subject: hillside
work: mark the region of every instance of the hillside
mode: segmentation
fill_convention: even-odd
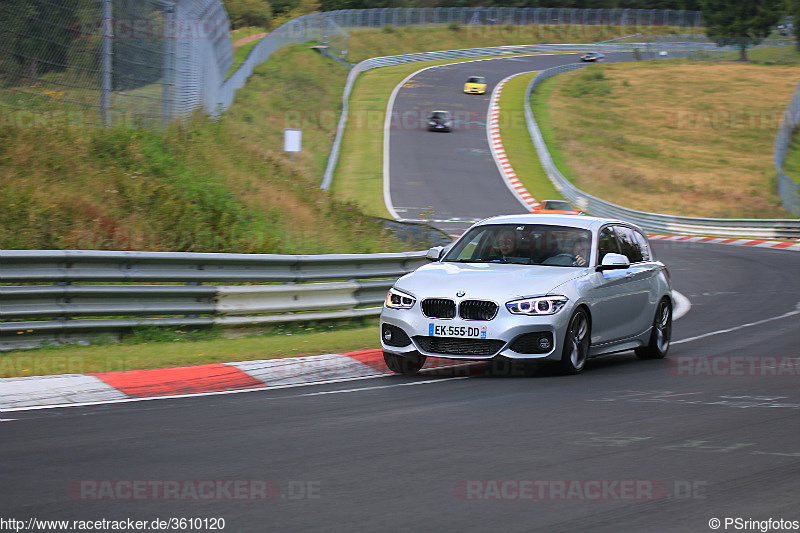
[[[282,135],[291,110],[316,114],[321,110],[338,111],[346,70],[301,46],[283,50],[258,70],[229,113],[216,122],[199,115],[182,127],[176,125],[162,134],[146,130],[121,128],[110,130],[87,126],[21,125],[5,123],[0,130],[0,248],[45,249],[111,249],[283,253],[351,253],[401,250],[404,246],[383,232],[379,223],[363,215],[358,206],[336,200],[317,188],[332,139],[335,122],[323,122],[305,132],[302,151],[293,161],[283,153]]]

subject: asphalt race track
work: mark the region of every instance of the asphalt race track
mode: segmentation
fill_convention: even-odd
[[[497,214],[527,213],[528,209],[511,193],[503,181],[491,153],[486,130],[486,121],[491,91],[501,80],[518,72],[537,71],[578,61],[578,54],[555,54],[472,61],[428,69],[418,73],[406,82],[396,94],[388,136],[391,202],[398,216],[407,220],[432,220],[433,225],[453,234],[459,234],[475,221]],[[455,118],[453,132],[427,132],[425,117],[433,109],[449,110]],[[464,94],[462,86],[470,75],[485,76],[487,83],[486,95]],[[513,117],[501,113],[501,126],[526,129],[523,116]],[[631,53],[607,54],[607,61],[631,60]]]
[[[669,266],[674,287],[693,303],[690,311],[674,324],[672,349],[664,361],[639,361],[629,352],[589,361],[583,375],[561,377],[545,367],[531,374],[507,364],[428,371],[412,378],[395,376],[242,393],[118,404],[1,413],[0,418],[0,519],[117,520],[195,519],[192,529],[206,530],[224,521],[224,531],[384,531],[707,532],[720,519],[720,531],[758,531],[770,520],[774,531],[781,519],[800,530],[800,387],[800,254],[794,251],[653,240],[655,254]],[[500,180],[490,155],[476,152],[485,129],[436,134],[417,129],[412,134],[437,140],[415,143],[419,156],[391,157],[409,171],[392,175],[392,202],[414,218],[415,209],[431,207],[445,220],[524,210]],[[457,91],[468,74],[486,75],[493,84],[517,69],[541,68],[539,63],[498,61],[448,69],[444,80]],[[470,163],[435,156],[462,148]],[[441,170],[435,183],[421,179],[427,167]],[[412,89],[436,93],[432,78]],[[457,102],[478,103],[482,96],[458,95]],[[402,90],[396,105],[406,105]],[[542,61],[566,60],[547,55]]]

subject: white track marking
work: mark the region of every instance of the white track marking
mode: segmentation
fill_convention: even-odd
[[[674,304],[673,309],[673,320],[677,320],[687,314],[691,308],[691,303],[689,299],[677,291],[672,290],[672,296]]]
[[[387,385],[349,389],[316,392],[299,395],[302,397],[317,396],[323,395],[347,393],[368,391],[392,388],[428,384],[445,382],[446,381],[466,379],[471,376],[458,376],[460,377],[442,378],[432,380],[409,382]]]
[[[730,328],[715,331],[702,334],[697,336],[684,339],[677,341],[672,341],[672,344],[680,344],[694,341],[716,335],[734,332],[743,329],[747,327],[756,326],[794,316],[800,315],[800,302],[797,303],[797,309],[788,312],[781,315],[749,323],[744,324]]]

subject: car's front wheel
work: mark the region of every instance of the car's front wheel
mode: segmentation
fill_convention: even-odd
[[[663,298],[657,307],[649,341],[647,346],[635,349],[636,356],[641,359],[660,359],[665,357],[668,351],[671,339],[672,321],[672,307],[668,298]]]
[[[418,354],[401,355],[383,352],[385,363],[389,369],[396,373],[406,375],[415,375],[422,367],[426,360],[426,356]]]
[[[561,367],[564,372],[570,374],[577,374],[582,371],[588,358],[590,339],[590,322],[586,310],[580,308],[574,312],[570,319],[564,341],[564,346],[562,350]]]

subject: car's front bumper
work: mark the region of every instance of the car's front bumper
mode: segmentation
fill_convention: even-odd
[[[487,321],[452,319],[430,319],[421,314],[418,308],[397,310],[384,307],[381,317],[381,344],[384,351],[396,354],[408,354],[416,352],[428,356],[464,360],[487,360],[496,357],[525,360],[560,360],[563,342],[571,309],[564,308],[554,315],[536,316],[512,315],[502,308],[495,319]],[[485,339],[480,338],[464,340],[463,338],[432,335],[431,326],[485,328]],[[384,325],[394,326],[402,331],[408,339],[401,338],[400,342],[394,339],[388,344],[383,337]],[[538,344],[539,339],[547,339],[550,345],[545,348]],[[534,348],[516,351],[533,343]]]

